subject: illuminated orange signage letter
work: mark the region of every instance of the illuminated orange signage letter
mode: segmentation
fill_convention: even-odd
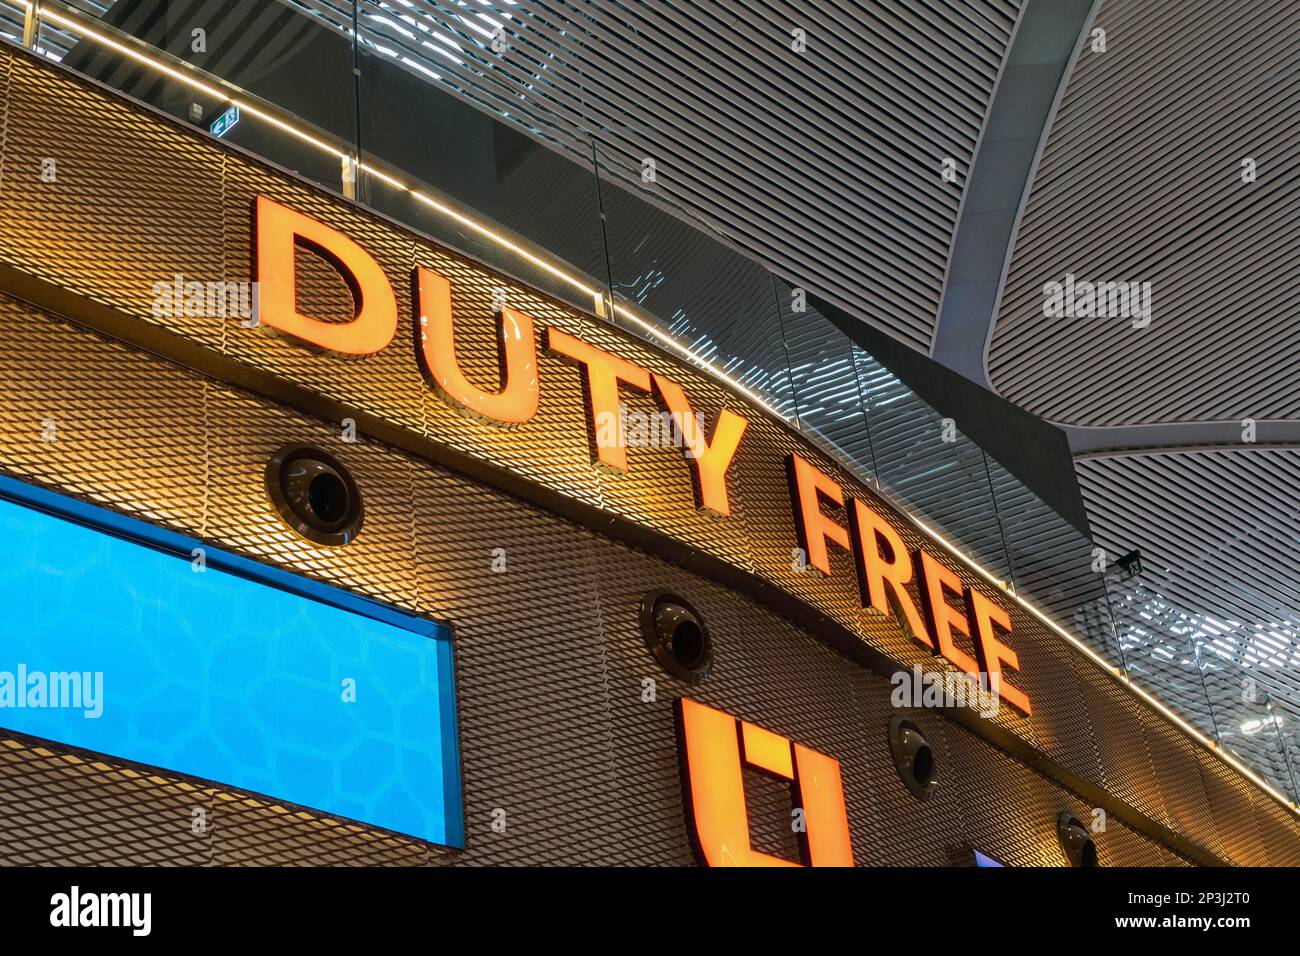
[[[808,866],[854,866],[840,769],[837,760],[767,730],[683,697],[676,704],[683,749],[683,768],[689,822],[700,853],[709,866],[794,866],[799,864],[751,848],[742,769],[742,745],[744,763],[793,782],[793,790],[803,810],[806,833],[802,849]]]
[[[970,674],[977,674],[979,670],[976,660],[956,645],[953,635],[953,629],[970,638],[971,634],[965,613],[947,603],[945,591],[950,591],[959,596],[963,593],[961,581],[956,574],[921,549],[915,554],[920,571],[921,591],[928,621],[939,652],[960,669]]]
[[[686,456],[692,465],[700,506],[723,516],[730,514],[726,475],[748,423],[746,419],[725,408],[720,412],[710,440],[705,438],[704,430],[693,412],[683,389],[667,378],[656,373],[652,377],[657,390],[681,434],[686,447]]]
[[[547,329],[549,350],[573,359],[585,367],[585,378],[593,438],[599,463],[622,472],[628,471],[623,420],[620,412],[618,388],[621,382],[645,392],[651,391],[650,371],[553,327]]]
[[[799,541],[807,556],[809,564],[828,576],[832,573],[826,544],[828,540],[845,549],[850,549],[850,536],[847,530],[821,511],[821,501],[824,497],[835,504],[844,505],[843,491],[836,482],[797,454],[793,454],[788,459],[789,475]]]
[[[855,549],[858,559],[858,573],[863,606],[868,606],[885,615],[892,614],[886,587],[891,590],[915,638],[933,649],[933,642],[911,596],[906,587],[913,577],[913,566],[901,537],[885,519],[859,499],[853,499],[853,525]],[[890,557],[887,561],[881,551],[882,541],[888,548]]]
[[[1006,701],[1028,715],[1033,712],[1027,695],[1007,682],[1003,674],[1003,666],[1019,670],[1018,654],[994,636],[994,624],[1005,632],[1011,631],[1011,622],[1005,611],[976,591],[968,587],[966,593],[970,618],[974,621],[977,638],[976,647],[982,668],[996,686],[996,692]]]
[[[498,327],[501,388],[493,393],[471,383],[462,372],[456,355],[451,285],[447,278],[423,267],[416,267],[415,280],[419,316],[417,358],[423,373],[451,400],[484,417],[508,424],[518,424],[530,420],[537,411],[539,396],[533,318],[509,307],[503,309]]]
[[[255,204],[255,247],[254,270],[259,292],[259,321],[301,340],[335,352],[356,355],[373,354],[390,344],[397,327],[397,305],[392,287],[380,265],[356,243],[333,228],[260,195]],[[310,249],[331,264],[351,289],[355,306],[353,321],[343,323],[325,322],[302,314],[297,310],[295,264],[297,245]]]

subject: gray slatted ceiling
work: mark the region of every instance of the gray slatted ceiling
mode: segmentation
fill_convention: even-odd
[[[1144,580],[1159,582],[1161,592],[1173,602],[1227,619],[1270,620],[1300,628],[1300,468],[1300,451],[1287,449],[1246,451],[1190,451],[1083,459],[1076,464],[1095,539],[1115,558],[1135,547],[1143,551]],[[1289,653],[1291,664],[1300,664],[1300,647],[1293,642],[1289,649],[1275,646],[1273,653]]]
[[[601,188],[601,205],[610,281],[615,298],[636,303],[644,315],[659,316],[660,326],[674,338],[760,394],[787,416],[792,415],[794,397],[778,302],[778,288],[769,271],[677,217],[647,207],[627,190]]]
[[[1300,450],[1191,451],[1092,458],[1079,461],[1076,466],[1095,539],[1113,559],[1135,548],[1141,549],[1143,572],[1136,581],[1112,577],[1111,594],[1129,663],[1153,669],[1160,679],[1153,687],[1198,724],[1241,708],[1241,677],[1253,677],[1272,699],[1295,757],[1300,757]],[[1199,643],[1202,661],[1220,676],[1209,685],[1217,714],[1206,714],[1204,689],[1194,687],[1195,668],[1189,664]],[[1239,730],[1240,721],[1228,721],[1228,730]]]
[[[812,290],[920,349],[928,348],[964,177],[1019,7],[1019,0],[927,0],[909,3],[767,2],[663,3],[453,2],[386,0],[360,6],[363,44],[585,162],[591,160],[591,135],[601,140],[613,179],[708,228],[793,283]],[[295,5],[348,31],[351,7],[337,0],[295,0]],[[652,191],[640,190],[640,163],[647,156],[657,163],[658,182]],[[939,164],[949,155],[957,161],[959,183],[942,185]],[[503,28],[510,50],[498,57],[488,46],[497,24]],[[800,55],[790,50],[792,28],[807,30],[808,50]]]
[[[292,57],[304,44],[307,32],[289,10],[277,3],[263,3],[242,24],[242,32],[230,35],[221,45],[210,47],[203,59],[202,68],[216,76],[226,77],[237,69],[246,81],[261,71],[274,69],[278,60]],[[175,43],[170,52],[183,56],[188,50],[190,38],[187,26],[207,23],[214,8],[211,0],[169,0],[162,6],[145,2],[132,9],[113,0],[64,0],[87,22],[103,19],[110,12],[125,11],[112,25],[132,36],[144,36],[157,28],[159,21],[175,25],[171,38]],[[152,71],[123,60],[115,71],[98,78],[110,86],[147,101],[151,99],[149,88],[162,85],[164,81]],[[41,46],[52,58],[61,59],[76,44],[78,37],[70,31],[52,22],[42,24]],[[22,18],[15,14],[16,23]]]
[[[1081,54],[1058,110],[1023,214],[987,359],[991,382],[1000,393],[1052,421],[1087,425],[1300,417],[1300,326],[1296,326],[1293,285],[1300,276],[1300,175],[1300,22],[1295,4],[1256,0],[1172,4],[1150,0],[1105,0],[1094,23],[1107,31],[1107,52]],[[1138,580],[1110,575],[1110,601],[1124,658],[1138,681],[1287,791],[1294,784],[1262,704],[1242,700],[1242,681],[1253,676],[1275,707],[1294,760],[1300,757],[1300,532],[1296,508],[1300,452],[1244,449],[1238,452],[1194,451],[1079,460],[1076,464],[1095,539],[1113,558],[1140,547],[1145,571]],[[1042,286],[1069,273],[1084,281],[1151,281],[1154,307],[1151,327],[1136,331],[1125,318],[1044,318]],[[1257,161],[1258,182],[1241,182],[1241,159]]]
[[[1053,421],[1088,425],[1300,416],[1300,392],[1293,373],[1300,365],[1300,326],[1296,322],[1294,287],[1300,275],[1300,149],[1300,17],[1295,3],[1272,0],[1169,2],[1162,0],[1105,0],[1095,24],[1107,30],[1107,53],[1084,52],[1076,65],[1052,128],[1021,223],[988,358],[991,381],[1004,396]],[[1069,272],[1081,279],[1152,281],[1154,318],[1149,328],[1134,331],[1124,319],[1044,318],[1042,286]],[[1241,159],[1257,160],[1258,182],[1241,182]]]

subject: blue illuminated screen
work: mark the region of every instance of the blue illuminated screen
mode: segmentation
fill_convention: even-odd
[[[201,563],[190,556],[196,542],[67,498],[0,478],[0,602],[0,727],[191,776],[442,844],[463,844],[450,639],[445,627],[208,547]]]

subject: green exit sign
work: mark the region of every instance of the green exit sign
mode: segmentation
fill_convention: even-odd
[[[212,135],[218,138],[222,137],[234,127],[240,121],[240,112],[238,106],[232,106],[211,123],[209,128]]]

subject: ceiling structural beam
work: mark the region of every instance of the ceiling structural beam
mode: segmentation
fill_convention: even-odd
[[[1081,459],[1159,451],[1192,450],[1232,450],[1237,451],[1300,446],[1300,421],[1286,420],[1261,421],[1254,423],[1252,440],[1246,439],[1247,423],[1243,420],[1228,420],[1219,422],[1165,423],[1091,427],[1057,425],[1066,433],[1074,458]]]
[[[947,268],[931,350],[934,360],[996,394],[985,362],[1022,212],[1057,109],[1077,58],[1088,37],[1100,0],[1026,0],[1002,74],[999,78],[972,165]],[[1300,446],[1300,422],[1272,420],[1255,422],[1253,442],[1244,441],[1245,421],[1230,418],[1219,422],[1181,422],[1091,427],[1055,423],[1065,432],[1075,458],[1186,448],[1250,449]]]
[[[1026,0],[981,136],[964,195],[949,260],[931,352],[935,360],[992,391],[984,361],[1021,212],[1058,103],[1100,0]]]

